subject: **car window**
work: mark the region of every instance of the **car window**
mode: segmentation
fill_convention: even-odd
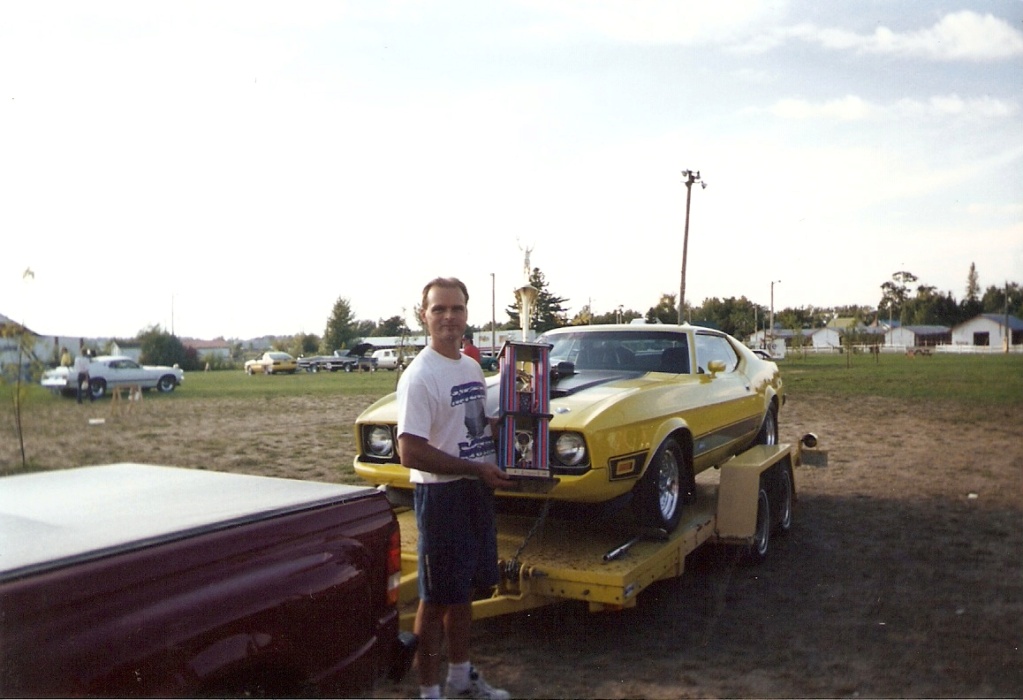
[[[664,372],[678,374],[689,374],[689,352],[686,334],[660,331],[637,331],[626,332],[595,332],[563,333],[542,337],[537,341],[551,344],[550,360],[553,365],[564,361],[573,363],[576,370],[618,370],[634,372]]]
[[[696,350],[698,373],[708,373],[708,365],[711,361],[718,360],[724,363],[726,372],[732,372],[737,368],[739,359],[734,349],[725,337],[714,334],[697,333],[696,338]]]

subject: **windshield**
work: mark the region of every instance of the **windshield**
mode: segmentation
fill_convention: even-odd
[[[615,370],[641,372],[659,371],[680,374],[689,374],[689,352],[686,334],[679,333],[637,330],[633,332],[569,332],[541,336],[537,342],[551,345],[550,360],[552,365],[562,362],[572,362],[577,370]]]

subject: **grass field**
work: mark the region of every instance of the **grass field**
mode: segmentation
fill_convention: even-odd
[[[903,355],[811,355],[803,359],[793,354],[780,363],[787,391],[793,394],[854,396],[858,395],[921,400],[935,399],[1006,405],[1023,403],[1023,354],[973,355],[939,354],[933,356],[907,357]]]
[[[1023,405],[1023,355],[964,355],[946,354],[912,358],[901,355],[808,355],[805,359],[791,353],[788,358],[779,362],[787,392],[793,395],[869,396],[923,400],[950,400],[974,404]],[[189,372],[183,385],[175,392],[174,397],[221,398],[323,397],[332,395],[381,396],[394,390],[399,373],[386,371],[350,373],[298,373],[294,375],[250,376],[241,371]],[[25,410],[52,399],[39,386],[26,387]],[[0,396],[5,406],[0,413],[10,413],[12,405],[12,385],[0,385]]]

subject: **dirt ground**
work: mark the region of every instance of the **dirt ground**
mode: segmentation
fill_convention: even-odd
[[[1022,697],[1023,689],[1023,412],[1018,408],[979,409],[956,404],[895,402],[881,399],[792,398],[781,414],[782,440],[795,441],[804,432],[815,431],[829,454],[828,467],[800,467],[796,472],[797,501],[793,531],[773,541],[769,561],[758,567],[741,566],[725,548],[706,548],[690,556],[684,576],[655,584],[641,594],[635,609],[612,613],[591,614],[578,602],[478,622],[474,629],[474,660],[492,682],[520,697],[597,698],[753,697]],[[66,400],[25,415],[26,457],[36,465],[48,467],[132,461],[328,481],[354,481],[352,423],[369,399],[184,400],[185,396],[153,396],[130,415],[112,414],[109,401],[81,406]],[[0,468],[6,473],[21,460],[9,408],[0,431]],[[379,697],[416,695],[411,675],[401,685],[381,684]],[[262,428],[266,414],[277,416],[273,428]]]

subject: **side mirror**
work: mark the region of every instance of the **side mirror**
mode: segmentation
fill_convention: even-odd
[[[720,360],[711,360],[707,366],[708,370],[712,375],[720,372],[724,372],[726,368],[725,362]]]

